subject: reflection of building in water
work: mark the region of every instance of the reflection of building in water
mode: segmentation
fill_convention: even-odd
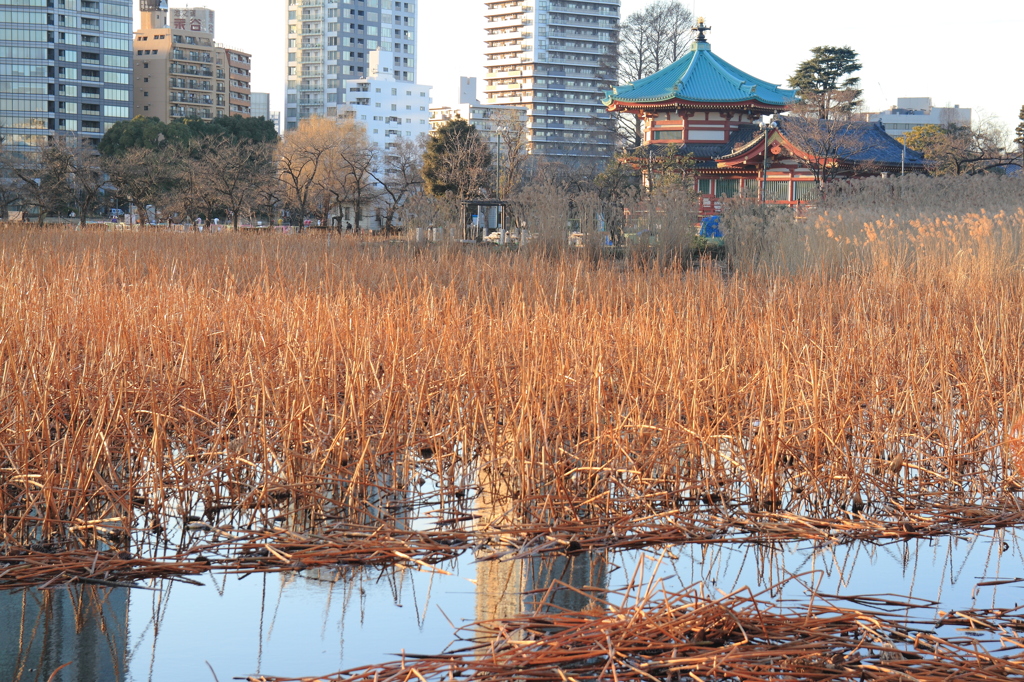
[[[128,589],[76,588],[75,589],[31,590],[16,592],[0,592],[0,680],[7,682],[47,682],[52,672],[65,663],[73,663],[54,678],[57,682],[116,682],[126,679],[128,598]]]
[[[541,610],[554,610],[583,611],[597,608],[596,600],[605,598],[608,579],[605,553],[586,552],[570,556],[561,555],[538,557],[516,561],[485,561],[477,564],[477,592],[476,615],[478,621],[501,619]]]
[[[569,556],[558,552],[516,561],[484,561],[477,563],[477,591],[476,617],[478,621],[501,619],[538,610],[544,602],[556,608],[578,611],[594,608],[594,600],[604,599],[608,581],[606,553],[583,552]],[[481,492],[476,499],[476,525],[478,530],[494,527],[513,527],[516,521],[513,503],[514,494],[500,475],[495,475],[494,462],[484,462],[477,474]],[[508,443],[504,443],[496,457],[512,452]]]

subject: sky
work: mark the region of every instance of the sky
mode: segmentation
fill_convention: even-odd
[[[763,80],[784,84],[800,62],[810,57],[810,48],[821,45],[848,45],[859,52],[864,69],[860,72],[867,110],[876,111],[895,105],[897,97],[932,97],[935,105],[973,108],[975,117],[995,117],[1012,130],[1024,103],[1024,79],[1019,72],[1024,60],[1024,0],[975,0],[970,3],[947,0],[859,0],[850,3],[831,0],[686,0],[713,28],[708,37],[714,51],[727,62]],[[419,82],[433,86],[434,105],[457,103],[459,76],[483,76],[484,34],[482,16],[483,0],[419,0]],[[204,6],[217,11],[217,41],[253,53],[253,91],[271,93],[271,110],[280,111],[283,101],[286,0],[202,0],[190,2],[192,7]],[[622,18],[645,7],[650,0],[622,0]],[[171,7],[187,6],[183,2],[171,0]]]

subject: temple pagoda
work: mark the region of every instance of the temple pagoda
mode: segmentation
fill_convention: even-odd
[[[717,212],[719,198],[741,196],[758,198],[766,202],[795,205],[815,200],[822,169],[828,167],[830,177],[859,177],[887,172],[918,172],[926,166],[922,156],[907,149],[886,134],[880,125],[872,123],[820,121],[784,115],[799,100],[796,92],[751,76],[716,56],[705,36],[710,29],[701,18],[694,30],[696,37],[687,55],[657,73],[608,92],[603,104],[611,111],[634,114],[643,121],[643,143],[651,153],[692,154],[696,164],[694,181],[704,215]],[[770,123],[762,122],[765,116],[773,117]]]

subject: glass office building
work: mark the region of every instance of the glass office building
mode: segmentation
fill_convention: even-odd
[[[344,103],[343,81],[367,78],[370,74],[370,55],[376,50],[391,54],[390,71],[398,82],[416,83],[416,34],[417,2],[390,0],[290,0],[287,4],[287,68],[285,130],[295,130],[299,121],[314,116],[337,116],[339,104]]]
[[[132,0],[0,0],[0,133],[7,148],[16,153],[30,152],[44,144],[50,136],[66,134],[97,140],[116,122],[131,118],[133,109],[132,77]]]

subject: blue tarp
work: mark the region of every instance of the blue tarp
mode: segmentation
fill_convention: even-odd
[[[720,227],[720,216],[711,216],[703,219],[698,234],[701,237],[711,239],[720,239],[724,237]]]

